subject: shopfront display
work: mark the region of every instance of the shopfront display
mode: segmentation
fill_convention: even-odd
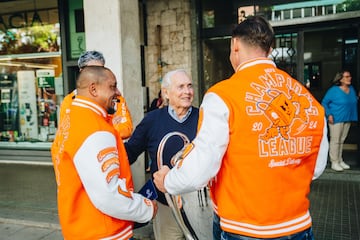
[[[53,141],[56,132],[57,122],[57,108],[56,104],[55,83],[55,76],[54,70],[36,70],[37,88],[38,93],[37,97],[37,103],[39,111],[38,115],[39,127],[39,140],[44,141]]]
[[[17,134],[19,138],[13,140],[24,140],[22,141],[38,138],[38,130],[37,111],[35,83],[35,78],[34,71],[28,70],[24,71],[17,71],[18,87],[18,96],[20,109],[19,114],[19,129],[20,135]]]
[[[0,95],[1,99],[0,100],[0,134],[1,132],[0,139],[2,141],[14,141],[17,136],[18,132],[18,100],[16,82],[16,75],[12,74],[0,74],[0,88],[1,86]]]
[[[55,77],[55,69],[29,69],[15,71],[10,74],[4,74],[0,75],[0,84],[1,88],[0,93],[0,146],[2,142],[51,142],[54,138],[57,126],[57,110],[60,103],[58,98],[62,99],[62,95],[56,95],[63,92],[62,90],[56,91],[56,87],[63,87],[55,81],[62,81],[61,77]]]
[[[63,88],[60,35],[60,26],[57,5],[57,1],[52,0],[45,2],[29,1],[28,5],[16,5],[15,3],[6,3],[7,12],[0,11],[0,148],[18,146],[22,146],[31,143],[35,150],[37,145],[44,147],[43,143],[51,143],[55,136],[57,125],[57,111],[64,94]],[[28,9],[23,8],[28,6]]]

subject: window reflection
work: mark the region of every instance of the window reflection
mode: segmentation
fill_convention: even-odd
[[[30,59],[25,58],[31,56],[21,55],[11,55],[15,58],[8,60],[0,58],[0,85],[1,89],[0,108],[0,141],[52,141],[57,127],[57,117],[56,106],[63,94],[61,72],[61,60],[60,53],[53,53],[50,55],[32,54]]]
[[[63,87],[61,57],[60,48],[60,29],[57,9],[51,9],[47,10],[34,10],[16,13],[2,14],[0,17],[0,142],[51,142],[54,138],[57,125],[57,106],[63,96]]]
[[[345,12],[360,11],[360,5],[358,0],[344,0],[322,1],[299,1],[294,2],[284,1],[277,1],[278,4],[271,5],[271,1],[264,3],[264,1],[256,1],[251,5],[243,5],[241,1],[226,1],[216,0],[212,1],[202,0],[203,16],[203,28],[214,28],[219,27],[227,21],[231,24],[234,24],[228,20],[235,19],[232,15],[235,15],[237,22],[241,22],[246,16],[253,15],[261,15],[271,21],[279,21],[320,16],[330,15],[343,13]]]

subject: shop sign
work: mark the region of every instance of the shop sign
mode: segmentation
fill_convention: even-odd
[[[38,83],[38,87],[43,88],[53,88],[55,87],[55,83],[54,70],[40,70],[36,71],[36,72]]]
[[[70,45],[69,43],[70,51],[70,55],[71,59],[78,59],[80,55],[84,52],[86,48],[85,33],[84,19],[83,4],[83,0],[73,0],[70,2],[69,0],[68,13],[69,31],[69,35]]]
[[[9,89],[2,89],[0,90],[1,94],[1,98],[0,103],[10,103],[11,101],[11,90]]]
[[[54,88],[55,84],[54,83],[55,78],[53,76],[51,77],[38,77],[38,87],[45,88]]]
[[[0,15],[0,29],[4,30],[18,28],[30,27],[35,25],[35,24],[39,25],[43,25],[43,23],[38,12],[34,11],[35,12],[20,12],[8,15]]]

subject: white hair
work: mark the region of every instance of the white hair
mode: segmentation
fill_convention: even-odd
[[[178,73],[183,73],[190,79],[191,79],[187,72],[183,69],[175,69],[177,70],[173,70],[166,73],[163,78],[161,83],[161,87],[162,97],[164,102],[164,106],[168,105],[169,99],[164,96],[162,88],[163,89],[169,89],[170,85],[171,87],[172,82],[173,78],[172,80],[173,75],[177,74]]]
[[[172,76],[175,74],[180,72],[185,74],[186,75],[190,78],[190,77],[187,72],[183,69],[175,69],[177,70],[173,70],[166,73],[163,78],[161,84],[161,88],[163,88],[168,89],[170,86],[172,82]]]

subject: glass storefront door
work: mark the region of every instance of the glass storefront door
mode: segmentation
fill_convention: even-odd
[[[203,48],[203,66],[204,81],[203,85],[207,90],[211,86],[220,81],[230,77],[234,72],[231,65],[229,58],[230,50],[230,37],[225,37],[224,38],[210,39],[204,40],[202,44]]]
[[[304,62],[306,74],[305,75],[310,82],[310,90],[320,101],[327,90],[330,87],[335,74],[343,69],[348,69],[351,71],[353,78],[353,84],[355,88],[358,88],[357,57],[357,46],[358,42],[357,37],[358,32],[357,28],[340,28],[336,29],[328,29],[308,31],[304,33]],[[351,39],[351,44],[349,43],[349,39]]]

